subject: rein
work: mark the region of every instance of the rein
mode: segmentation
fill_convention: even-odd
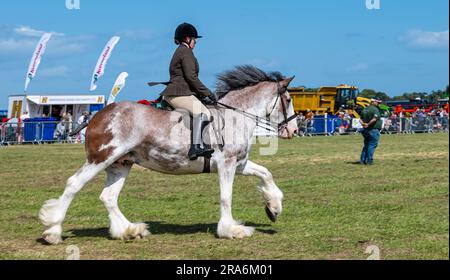
[[[266,119],[262,118],[258,116],[239,109],[235,107],[219,102],[215,103],[226,108],[242,114],[247,117],[251,118],[252,119],[256,121],[257,126],[267,130],[268,131],[274,131],[271,129],[278,129],[277,124]],[[259,126],[262,125],[268,126],[269,127]]]
[[[279,132],[284,129],[286,129],[287,124],[298,116],[296,113],[288,118],[287,113],[286,104],[282,101],[281,96],[285,93],[287,89],[282,88],[277,81],[277,87],[278,91],[277,94],[277,98],[271,111],[266,116],[267,118],[271,116],[274,111],[277,104],[280,99],[282,106],[284,119],[282,122],[278,123],[273,122],[267,119],[264,119],[256,115],[247,112],[237,108],[220,102],[216,102],[216,104],[220,105],[226,108],[242,114],[245,116],[255,120],[257,126],[269,131],[275,132],[272,129]],[[265,125],[261,127],[260,125]],[[264,126],[268,126],[269,127],[264,127]]]

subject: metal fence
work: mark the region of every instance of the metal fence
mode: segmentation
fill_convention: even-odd
[[[422,133],[431,133],[448,132],[449,128],[449,120],[448,116],[425,116],[423,117],[410,117],[400,118],[396,117],[386,118],[382,118],[383,128],[380,133],[386,134],[405,133],[405,134]],[[337,118],[333,117],[329,118],[325,118],[321,116],[309,120],[299,119],[297,122],[299,129],[298,136],[316,136],[325,135],[329,136],[336,135],[346,135],[359,133],[362,129],[358,119],[350,118]]]
[[[76,122],[27,122],[23,123],[11,122],[0,124],[0,145],[35,144],[58,143],[84,143],[85,134],[85,130],[72,137],[68,135],[80,125]],[[383,128],[381,132],[385,134],[406,133],[406,134],[421,133],[431,133],[448,132],[449,128],[449,120],[447,116],[443,117],[437,116],[427,116],[425,117],[383,118]],[[298,136],[329,136],[355,134],[360,132],[361,128],[357,119],[345,118],[325,118],[323,115],[309,120],[302,119],[296,120],[299,128]]]
[[[358,120],[349,117],[343,118],[329,117],[323,116],[319,116],[311,119],[297,119],[297,124],[299,129],[298,136],[324,136],[343,135],[354,134],[358,132],[358,127],[355,125],[358,124]]]
[[[6,145],[29,144],[63,143],[84,143],[84,136],[85,130],[72,137],[68,134],[78,127],[78,123],[74,122],[8,122],[0,124],[0,145],[4,146]]]
[[[448,132],[449,126],[449,121],[448,117],[432,116],[428,116],[424,117],[417,117],[395,118],[390,118],[384,119],[384,124],[382,133],[392,134],[390,133],[410,133],[408,134],[417,133],[429,133],[444,132]]]

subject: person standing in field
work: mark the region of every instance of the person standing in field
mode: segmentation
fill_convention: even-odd
[[[373,165],[374,159],[374,154],[379,142],[380,136],[380,131],[382,127],[381,115],[378,107],[381,101],[376,99],[371,99],[371,105],[367,107],[362,111],[361,118],[360,122],[364,129],[362,132],[364,139],[364,146],[362,150],[360,159],[359,164]]]

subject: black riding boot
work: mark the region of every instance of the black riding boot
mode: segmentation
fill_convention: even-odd
[[[197,160],[198,157],[209,157],[214,153],[214,149],[206,146],[202,138],[202,135],[205,128],[210,122],[205,114],[201,114],[198,116],[193,118],[193,122],[192,137],[191,147],[189,151],[188,156],[190,160]]]

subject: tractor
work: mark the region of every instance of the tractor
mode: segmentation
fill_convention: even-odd
[[[343,84],[336,86],[329,86],[321,87],[316,91],[308,91],[303,87],[297,87],[289,88],[288,90],[293,100],[294,110],[298,113],[304,113],[309,110],[320,115],[326,114],[336,115],[339,111],[346,110],[355,118],[360,118],[361,111],[369,105],[370,105],[370,99],[359,97],[359,87]],[[390,108],[387,106],[382,104],[380,107],[381,111],[390,113]]]

